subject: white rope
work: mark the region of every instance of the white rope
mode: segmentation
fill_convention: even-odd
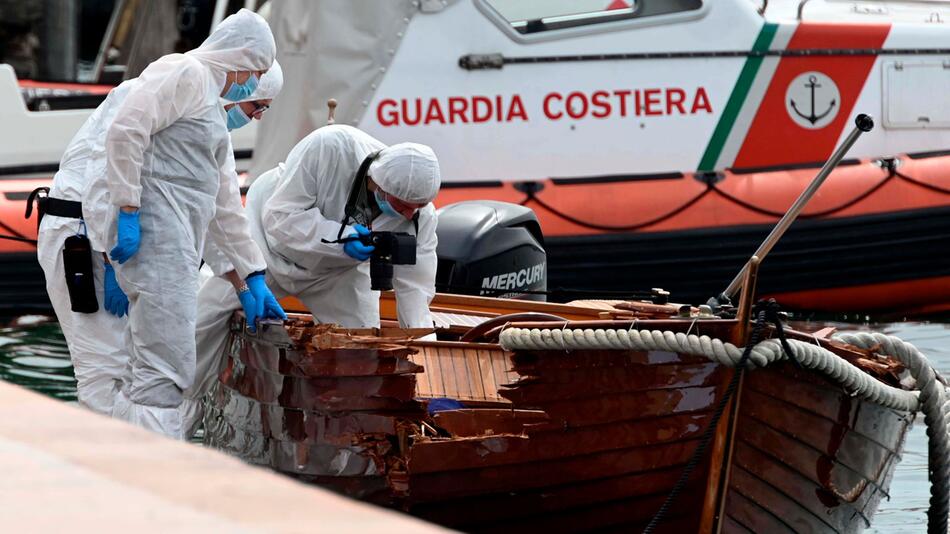
[[[939,381],[935,371],[925,356],[914,346],[896,337],[878,333],[848,333],[835,335],[836,339],[854,346],[896,358],[904,364],[916,382],[916,388],[920,391],[919,400],[927,428],[928,442],[928,466],[931,489],[930,507],[928,511],[928,532],[947,533],[950,510],[950,433],[948,411],[950,407],[946,387]]]
[[[787,340],[801,366],[822,374],[841,385],[853,395],[886,407],[903,411],[923,411],[929,439],[929,462],[931,486],[930,508],[928,512],[928,532],[946,534],[950,507],[950,417],[950,397],[929,362],[914,346],[895,337],[882,334],[859,333],[837,335],[834,339],[880,354],[896,358],[905,365],[916,382],[917,392],[907,391],[884,384],[825,348],[798,340]],[[707,357],[714,362],[735,368],[745,350],[716,338],[659,330],[575,329],[540,329],[506,328],[500,335],[501,346],[507,350],[609,350],[666,351]],[[754,346],[750,355],[750,368],[762,367],[787,358],[778,339],[768,339]]]

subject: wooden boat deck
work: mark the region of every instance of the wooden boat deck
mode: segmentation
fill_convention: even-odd
[[[515,382],[518,378],[518,374],[510,369],[509,356],[498,347],[490,348],[483,344],[466,344],[456,343],[449,345],[434,343],[421,343],[416,345],[418,352],[409,358],[412,362],[422,366],[426,371],[417,375],[416,398],[427,399],[445,397],[455,399],[467,404],[487,403],[507,405],[511,402],[500,395],[501,386]]]

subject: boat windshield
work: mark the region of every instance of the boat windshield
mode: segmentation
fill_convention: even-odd
[[[702,0],[670,0],[663,2],[646,2],[639,0],[485,0],[494,10],[510,24],[515,31],[522,34],[530,34],[561,29],[643,17],[667,14],[698,9],[702,7]]]

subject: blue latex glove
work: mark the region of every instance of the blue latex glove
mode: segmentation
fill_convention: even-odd
[[[249,288],[248,290],[239,292],[238,296],[245,314],[247,324],[251,332],[256,332],[256,321],[259,316],[257,309],[256,300],[250,290]]]
[[[104,300],[105,308],[112,314],[119,318],[127,314],[129,301],[127,297],[118,284],[115,275],[114,269],[110,264],[106,264],[104,276]]]
[[[122,264],[135,255],[139,248],[140,244],[140,235],[139,212],[131,213],[120,210],[117,223],[117,229],[118,237],[116,246],[111,250],[110,255],[112,260]]]
[[[358,240],[354,239],[355,240],[344,243],[344,252],[349,256],[360,261],[364,261],[370,258],[371,254],[374,249],[373,245],[365,245]],[[353,238],[370,235],[371,231],[363,225],[358,224],[353,226],[357,233],[350,234],[347,238]]]
[[[276,298],[266,284],[264,274],[257,273],[248,277],[246,281],[253,297],[255,301],[255,318],[272,318],[286,320],[287,316],[278,302]],[[248,323],[250,331],[254,332],[256,327],[249,315]]]

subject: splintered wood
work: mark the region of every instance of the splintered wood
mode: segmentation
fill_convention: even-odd
[[[431,329],[370,328],[356,329],[343,329],[334,324],[316,324],[305,320],[295,319],[288,322],[286,326],[288,335],[295,346],[304,346],[309,345],[313,348],[319,350],[350,348],[396,348],[403,347],[415,338],[431,333]]]
[[[498,392],[502,385],[511,383],[517,379],[517,374],[510,370],[508,355],[497,345],[484,344],[474,345],[447,344],[436,342],[414,342],[414,338],[430,332],[424,329],[341,329],[334,325],[296,321],[287,327],[288,333],[295,345],[307,347],[307,352],[324,353],[328,351],[363,349],[372,349],[398,359],[407,358],[407,363],[418,365],[415,397],[422,399],[448,397],[467,403],[482,404],[511,404],[508,400],[501,397]]]

